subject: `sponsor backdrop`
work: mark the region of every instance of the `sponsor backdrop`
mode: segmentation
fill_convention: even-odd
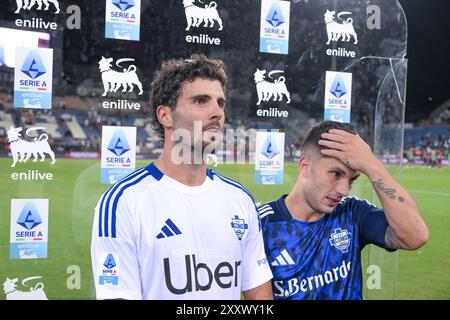
[[[382,153],[402,154],[406,68],[406,20],[401,6],[394,0],[287,1],[271,0],[178,0],[156,1],[124,0],[87,1],[55,0],[18,1],[6,0],[0,6],[0,120],[2,184],[0,222],[0,282],[3,286],[0,299],[41,299],[94,298],[89,246],[94,208],[102,192],[121,177],[157,158],[163,147],[150,124],[149,87],[154,73],[164,59],[200,53],[225,60],[229,77],[226,117],[227,139],[223,149],[208,157],[209,166],[243,183],[260,203],[272,200],[289,191],[296,179],[300,145],[310,126],[324,119],[351,123],[381,157]],[[365,298],[395,298],[396,256],[369,246],[364,252],[364,263],[381,267],[383,288],[364,287]],[[105,252],[101,281],[106,285],[114,285],[119,276],[120,259],[112,253]],[[353,194],[371,200],[370,188],[354,187]],[[401,168],[398,164],[393,170],[395,176],[399,176]]]

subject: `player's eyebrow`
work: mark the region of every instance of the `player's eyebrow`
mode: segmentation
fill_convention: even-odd
[[[347,172],[339,167],[333,167],[329,170],[333,171],[337,171],[341,173],[342,175],[346,176],[347,174]],[[349,180],[354,181],[359,178],[360,174],[359,172],[358,174],[357,174]]]
[[[196,95],[195,95],[189,98],[189,99],[193,100],[198,99],[203,99],[210,100],[211,98],[211,96],[207,94],[198,94]]]
[[[213,99],[211,95],[207,94],[198,94],[196,95],[188,98],[192,100],[200,99],[209,100]],[[222,97],[219,97],[217,100],[217,102],[220,104],[218,105],[224,106],[226,103],[226,99]]]
[[[343,175],[344,175],[348,174],[342,169],[338,167],[333,167],[329,170],[332,171],[337,171]]]

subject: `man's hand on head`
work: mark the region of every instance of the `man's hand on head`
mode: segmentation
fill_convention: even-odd
[[[370,146],[359,136],[342,130],[335,129],[331,129],[326,133],[322,133],[321,138],[318,143],[322,146],[324,146],[331,149],[322,149],[321,153],[326,156],[330,156],[336,158],[350,168],[361,172],[368,175],[371,169],[382,164],[376,157],[371,150]]]

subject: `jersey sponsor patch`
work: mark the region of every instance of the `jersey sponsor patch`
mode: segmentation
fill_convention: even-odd
[[[275,298],[288,298],[296,295],[300,292],[305,293],[309,291],[320,291],[322,287],[327,286],[340,281],[341,282],[349,276],[351,268],[351,261],[343,260],[339,266],[327,270],[322,274],[315,274],[311,276],[302,278],[292,278],[284,280],[274,280],[274,294]]]
[[[119,279],[119,256],[115,253],[103,253],[100,257],[99,284],[100,285],[118,285]]]
[[[216,265],[209,265],[205,262],[200,262],[195,253],[191,255],[185,255],[185,274],[186,280],[178,281],[183,278],[183,268],[172,268],[175,272],[171,272],[171,258],[168,257],[163,259],[165,282],[167,288],[172,294],[179,295],[183,295],[187,293],[203,291],[210,291],[213,286],[217,286],[222,289],[228,289],[232,287],[239,288],[239,272],[241,264],[241,260],[237,260],[233,262],[225,261],[221,261]],[[183,283],[184,287],[175,285],[175,282]]]

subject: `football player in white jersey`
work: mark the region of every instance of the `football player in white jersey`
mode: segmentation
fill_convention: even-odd
[[[225,94],[227,78],[222,60],[209,59],[203,55],[193,55],[188,59],[170,60],[165,62],[155,76],[151,90],[152,120],[153,127],[164,141],[164,150],[156,161],[120,180],[102,195],[96,208],[93,226],[91,253],[97,299],[207,299],[238,300],[243,292],[245,299],[272,299],[271,272],[265,255],[259,219],[253,198],[240,184],[207,168],[204,160],[208,152],[217,142],[224,125]]]

